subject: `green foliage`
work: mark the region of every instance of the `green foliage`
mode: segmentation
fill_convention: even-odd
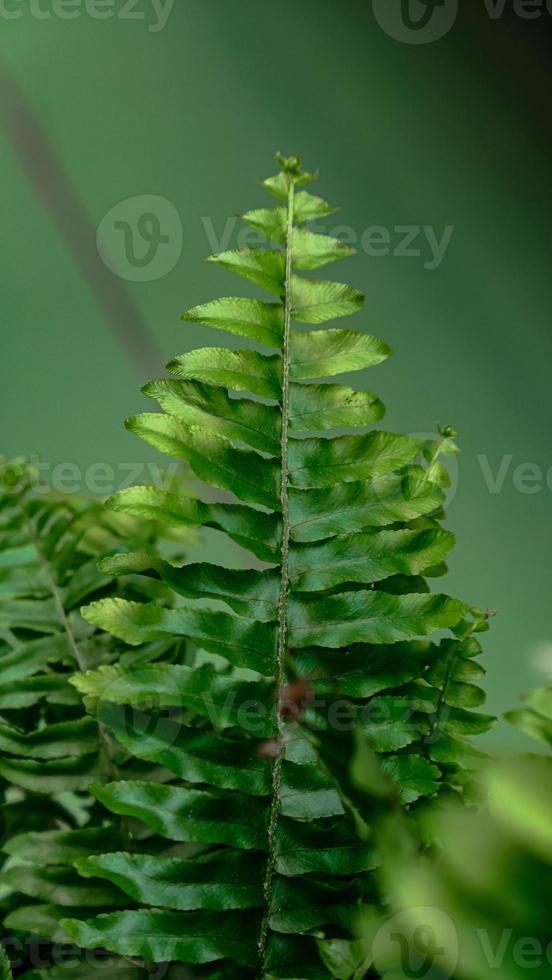
[[[509,980],[522,980],[529,972],[540,980],[550,977],[551,956],[548,902],[552,881],[552,837],[550,817],[552,802],[552,759],[536,755],[480,761],[467,808],[459,794],[433,797],[420,808],[402,808],[399,793],[373,749],[373,740],[359,727],[338,736],[324,732],[315,738],[318,752],[356,823],[358,839],[374,841],[380,859],[377,874],[383,902],[380,911],[365,907],[352,925],[350,940],[319,940],[320,953],[333,977],[364,977],[368,968],[386,980],[410,980],[414,977],[491,980],[498,975]],[[507,716],[528,733],[547,740],[532,713],[545,705],[544,688],[525,698],[532,711],[528,724],[525,710]]]
[[[524,698],[524,706],[507,714],[508,720],[526,734],[533,738],[543,741],[548,747],[552,747],[552,682],[546,686],[535,689]]]
[[[453,538],[440,527],[446,475],[439,456],[458,452],[449,428],[427,441],[373,429],[385,411],[377,395],[323,380],[378,364],[391,353],[385,343],[364,333],[339,328],[307,329],[359,311],[364,296],[350,286],[301,275],[351,252],[338,242],[303,226],[330,213],[328,204],[301,188],[314,177],[302,171],[298,160],[280,158],[280,173],[263,184],[279,201],[278,207],[247,212],[243,219],[265,233],[277,247],[240,249],[212,257],[212,261],[276,295],[275,301],[228,296],[193,308],[183,320],[227,331],[272,350],[207,348],[177,356],[168,366],[172,376],[145,386],[163,410],[130,418],[128,428],[162,451],[187,461],[196,475],[218,491],[205,502],[152,487],[131,488],[108,501],[112,511],[177,527],[209,526],[225,533],[257,558],[256,567],[244,571],[205,563],[179,566],[144,549],[104,562],[106,572],[138,575],[171,589],[178,598],[174,607],[121,595],[98,598],[83,610],[88,627],[108,631],[131,648],[187,636],[199,650],[194,664],[130,663],[128,657],[75,676],[74,685],[93,715],[140,764],[162,767],[158,775],[97,782],[90,791],[129,828],[126,843],[75,857],[75,871],[91,889],[121,889],[128,899],[96,916],[66,915],[61,925],[79,946],[157,962],[179,961],[214,979],[260,976],[293,980],[363,976],[367,967],[365,943],[349,939],[359,909],[377,904],[376,852],[368,815],[340,783],[321,746],[338,747],[343,724],[376,750],[402,804],[413,809],[426,797],[465,791],[474,755],[466,736],[488,729],[492,717],[472,710],[481,704],[478,631],[487,628],[486,617],[457,600],[430,592],[427,578],[443,574]],[[431,633],[453,630],[433,643]]]
[[[11,970],[9,961],[2,946],[0,946],[0,980],[13,980],[13,976]]]
[[[382,844],[382,878],[394,911],[376,933],[373,948],[377,968],[391,980],[410,976],[426,962],[426,974],[453,977],[457,980],[490,980],[498,975],[505,980],[524,980],[529,973],[539,980],[550,977],[549,897],[552,886],[552,838],[550,816],[552,801],[552,766],[550,758],[533,756],[521,759],[496,761],[483,772],[478,810],[454,806],[430,807],[421,821],[418,835],[406,835],[405,826],[392,821],[386,826]],[[421,854],[426,840],[438,841],[439,849],[428,855]]]
[[[22,937],[66,939],[58,921],[71,910],[91,910],[120,905],[116,888],[83,883],[71,866],[76,857],[123,844],[126,830],[87,793],[92,782],[118,778],[120,770],[133,772],[133,763],[96,720],[87,715],[80,695],[70,681],[76,669],[84,671],[121,660],[120,643],[84,621],[79,612],[82,601],[116,595],[170,603],[172,594],[163,585],[129,575],[117,578],[97,570],[97,556],[120,549],[121,538],[156,553],[159,543],[156,525],[106,512],[100,502],[79,497],[62,498],[40,486],[31,468],[24,461],[2,465],[0,491],[0,842],[5,856],[0,882],[5,929]],[[173,637],[140,647],[122,658],[128,662],[149,663],[182,660],[184,647]]]

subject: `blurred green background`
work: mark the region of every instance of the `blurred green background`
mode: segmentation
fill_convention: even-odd
[[[484,0],[465,2],[448,34],[430,43],[413,44],[391,37],[374,18],[372,3],[329,0],[177,0],[172,9],[160,2],[111,0],[90,9],[81,0],[5,0],[0,6],[0,107],[2,242],[1,446],[3,454],[40,454],[50,475],[60,463],[75,463],[83,474],[95,462],[111,465],[120,483],[124,464],[163,460],[123,429],[123,417],[150,405],[138,389],[146,379],[160,376],[169,357],[204,343],[221,344],[221,337],[178,320],[185,307],[242,289],[229,274],[202,261],[233,226],[226,220],[240,211],[269,203],[254,179],[274,172],[274,151],[300,152],[306,166],[321,170],[316,192],[343,208],[326,227],[345,226],[357,235],[377,225],[390,240],[386,255],[360,253],[334,274],[367,291],[367,306],[355,324],[388,340],[397,356],[359,382],[375,389],[388,405],[387,428],[429,434],[438,420],[456,426],[463,451],[448,523],[459,537],[445,589],[498,613],[486,643],[490,705],[498,713],[517,704],[519,693],[552,672],[552,615],[549,596],[552,478],[549,430],[552,336],[546,317],[552,292],[548,258],[550,201],[549,109],[546,58],[552,16],[524,19]],[[161,254],[172,256],[167,274],[143,282],[117,278],[98,258],[95,233],[105,215],[122,202],[146,195],[163,198]],[[141,276],[125,255],[125,234],[156,204],[131,201],[108,241],[113,261]],[[431,270],[429,239],[423,229],[409,247],[419,253],[405,256],[403,226],[453,232],[441,264]],[[142,256],[157,231],[150,221],[136,232],[129,247]],[[236,561],[230,545],[213,535],[207,551],[222,563]],[[516,736],[503,723],[492,737],[496,744],[515,744]]]

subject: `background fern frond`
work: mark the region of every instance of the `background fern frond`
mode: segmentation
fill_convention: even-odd
[[[23,938],[67,939],[58,922],[71,909],[89,910],[120,905],[118,889],[84,885],[71,866],[76,856],[112,847],[118,839],[123,847],[127,831],[91,798],[90,783],[118,778],[130,762],[99,721],[86,714],[81,697],[70,682],[76,668],[82,671],[120,659],[118,641],[84,622],[79,611],[82,601],[117,594],[169,604],[172,596],[161,584],[128,575],[116,578],[97,569],[98,556],[120,548],[123,533],[127,542],[156,552],[160,544],[157,525],[109,513],[99,501],[77,497],[64,498],[37,484],[33,470],[23,461],[3,465],[0,498],[0,734],[1,845],[5,855],[0,878],[5,927]],[[137,662],[177,661],[183,658],[185,648],[173,638],[140,647],[131,658]]]
[[[508,713],[506,717],[513,725],[530,737],[543,741],[548,747],[552,747],[552,681],[548,685],[536,688],[523,698],[524,706]]]
[[[9,960],[4,950],[3,946],[0,945],[0,980],[13,980],[13,977]]]

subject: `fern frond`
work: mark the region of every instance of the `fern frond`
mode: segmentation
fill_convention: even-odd
[[[126,842],[120,825],[87,794],[91,783],[116,778],[132,764],[108,735],[103,725],[86,714],[82,699],[70,681],[73,673],[119,660],[119,645],[114,638],[83,622],[79,610],[82,601],[116,594],[169,604],[172,593],[151,580],[109,575],[97,569],[98,556],[121,548],[121,532],[130,543],[157,551],[157,526],[105,511],[100,502],[79,497],[63,498],[37,487],[32,470],[24,461],[2,465],[0,487],[0,792],[2,796],[0,842],[6,857],[0,876],[5,927],[27,936],[67,940],[58,922],[71,908],[89,914],[95,909],[121,905],[121,893],[111,886],[87,887],[71,866],[76,857]],[[132,657],[139,662],[174,661],[183,655],[173,637],[141,647]]]
[[[441,529],[444,472],[439,456],[457,451],[450,429],[429,442],[372,428],[385,411],[377,395],[323,380],[377,365],[392,353],[384,342],[361,331],[323,326],[360,310],[364,296],[349,285],[309,277],[307,273],[349,253],[337,240],[310,231],[303,225],[332,211],[324,201],[300,188],[315,177],[302,171],[297,158],[280,158],[281,172],[263,183],[281,202],[276,208],[250,211],[243,218],[267,234],[274,246],[226,251],[211,261],[276,295],[272,301],[229,296],[192,308],[182,319],[250,339],[269,351],[210,347],[185,353],[167,365],[172,377],[145,386],[163,411],[131,417],[127,428],[163,452],[186,460],[197,476],[224,494],[220,502],[205,503],[145,486],[122,492],[108,502],[112,510],[140,517],[154,517],[172,526],[209,526],[227,534],[265,564],[261,569],[224,568],[207,562],[178,566],[140,551],[104,565],[110,573],[131,572],[164,582],[179,598],[174,608],[117,597],[97,600],[84,610],[85,621],[132,645],[186,635],[205,652],[197,669],[174,665],[108,666],[75,677],[75,686],[125,749],[144,762],[159,764],[183,782],[179,785],[137,779],[95,786],[94,792],[106,807],[130,821],[137,840],[151,844],[137,855],[118,849],[77,863],[80,873],[115,884],[145,907],[111,912],[86,922],[74,916],[63,925],[78,944],[158,961],[169,958],[205,968],[209,977],[321,978],[330,976],[356,910],[375,901],[374,843],[359,838],[356,818],[309,741],[297,729],[298,718],[332,732],[341,703],[375,746],[408,807],[450,784],[460,793],[469,731],[484,730],[492,720],[470,710],[481,701],[473,658],[480,650],[471,635],[483,619],[462,602],[430,591],[426,578],[442,574],[454,537]],[[335,944],[321,959],[317,941],[322,935]],[[426,636],[453,629],[451,638],[434,643]]]
[[[13,975],[11,970],[11,966],[7,956],[4,950],[3,946],[0,945],[0,980],[13,980]]]
[[[525,734],[533,738],[544,742],[548,747],[552,747],[552,682],[545,686],[536,688],[524,697],[524,703],[522,707],[507,713],[506,718],[517,728]]]

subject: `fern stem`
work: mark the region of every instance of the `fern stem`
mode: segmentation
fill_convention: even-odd
[[[29,538],[35,549],[39,563],[43,569],[60,621],[76,664],[81,673],[86,672],[87,666],[82,657],[74,634],[66,614],[61,594],[47,558],[43,554],[38,537],[20,496],[18,504]],[[112,780],[120,780],[120,774],[112,759],[108,739],[101,721],[97,721],[100,752],[104,759],[107,771]],[[128,836],[125,827],[121,821],[123,837]]]
[[[67,618],[57,583],[51,571],[49,563],[43,554],[33,525],[20,499],[19,506],[30,539],[35,549],[39,562],[43,569],[62,626],[67,638],[73,656],[80,671],[85,672],[87,668],[82,658],[74,635]]]
[[[469,623],[458,639],[457,645],[450,654],[435,710],[429,734],[427,737],[429,743],[439,734],[441,723],[443,710],[448,692],[449,685],[451,682],[454,669],[462,643],[474,632],[476,625],[476,621]]]
[[[268,829],[268,848],[266,874],[263,888],[266,906],[261,926],[259,948],[262,976],[264,972],[264,961],[268,937],[271,896],[276,863],[275,840],[280,804],[280,787],[285,748],[285,725],[278,706],[279,695],[285,680],[285,660],[287,649],[287,602],[289,587],[289,539],[290,533],[288,491],[288,440],[289,418],[289,354],[292,300],[291,294],[292,258],[292,244],[294,213],[294,177],[290,173],[287,208],[286,253],[283,338],[282,353],[281,448],[281,478],[280,495],[282,520],[281,572],[278,618],[278,645],[276,665],[277,720],[280,750],[274,766],[272,784],[272,796]]]

